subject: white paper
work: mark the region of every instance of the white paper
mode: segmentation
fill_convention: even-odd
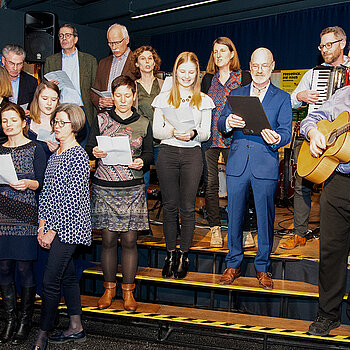
[[[50,72],[44,75],[44,77],[48,80],[55,80],[59,82],[58,86],[60,90],[60,103],[72,103],[76,104],[80,106],[82,105],[82,100],[80,94],[75,88],[71,80],[65,71],[59,70],[51,72]]]
[[[106,136],[96,136],[98,145],[98,148],[106,152],[107,152],[107,156],[102,159],[103,164],[108,165],[128,165],[133,162],[131,152],[129,140],[129,136],[118,136],[114,137]]]
[[[29,103],[26,103],[19,106],[21,107],[24,111],[26,111]]]
[[[68,76],[66,72],[62,70],[56,70],[58,71],[53,71],[45,74],[44,76],[47,80],[52,81],[50,80],[55,80],[59,82],[59,89],[61,90],[64,88],[68,88],[76,90],[71,80]]]
[[[112,93],[109,91],[101,91],[97,90],[92,87],[91,86],[91,90],[97,94],[99,96],[103,98],[112,98]]]
[[[167,78],[166,76],[162,87],[161,92],[168,91],[172,88],[172,76],[167,76]]]
[[[0,184],[13,184],[17,182],[18,182],[17,174],[16,173],[12,159],[11,154],[6,154],[4,155],[0,155],[0,161],[1,165],[0,170]]]
[[[191,107],[186,107],[175,109],[176,108],[166,107],[161,109],[163,110],[162,111],[166,120],[176,129],[180,131],[186,131],[195,129],[195,125],[193,113]]]
[[[52,141],[58,144],[60,143],[56,140],[55,135],[54,133],[50,133],[52,132],[45,129],[41,128],[38,130],[37,139],[39,141]]]

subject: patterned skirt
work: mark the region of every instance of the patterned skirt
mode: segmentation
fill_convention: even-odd
[[[93,184],[92,188],[91,203],[91,207],[92,227],[95,229],[104,229],[106,228],[112,231],[116,231],[125,232],[131,230],[145,230],[149,229],[147,203],[145,193],[145,188],[144,184],[124,188],[104,187]]]

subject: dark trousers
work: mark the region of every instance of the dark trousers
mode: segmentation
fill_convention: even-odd
[[[181,251],[186,252],[189,250],[192,240],[195,223],[195,201],[203,166],[202,155],[200,147],[196,147],[190,148],[161,145],[159,151],[157,163],[157,173],[160,184],[163,206],[163,229],[166,241],[167,250],[174,250],[176,246],[178,212],[180,208],[181,224],[181,234],[180,247]]]
[[[309,216],[311,208],[311,197],[312,193],[313,183],[301,177],[296,173],[295,189],[294,196],[294,225],[295,233],[301,237],[305,237],[308,230]],[[299,140],[295,148],[294,157],[295,163],[298,157],[303,140]]]
[[[320,252],[319,275],[319,314],[324,317],[336,321],[340,320],[341,312],[341,303],[345,294],[348,256],[350,245],[350,177],[345,177],[335,173],[331,177],[326,183],[322,192],[320,203]]]
[[[227,161],[229,150],[224,148],[214,147],[216,148],[209,148],[205,153],[205,158],[207,166],[207,185],[205,195],[205,201],[208,218],[209,226],[212,227],[217,226],[221,226],[221,220],[219,208],[219,182],[218,161],[221,152],[226,164]]]
[[[80,297],[80,289],[78,280],[76,276],[75,268],[72,256],[77,246],[76,244],[61,243],[57,235],[56,235],[51,245],[47,263],[44,274],[41,316],[40,327],[42,330],[47,331],[53,328],[57,310],[59,304],[61,293],[61,285],[63,289],[63,292],[69,315],[79,315],[82,313]]]

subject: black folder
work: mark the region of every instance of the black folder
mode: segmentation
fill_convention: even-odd
[[[227,98],[230,104],[232,111],[232,113],[242,117],[246,124],[242,131],[246,134],[253,135],[261,135],[261,131],[264,129],[272,129],[272,128],[268,120],[261,103],[258,97],[254,96],[233,96],[229,95]]]

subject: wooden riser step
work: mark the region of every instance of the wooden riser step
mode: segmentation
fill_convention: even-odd
[[[190,252],[194,253],[215,254],[225,255],[228,253],[228,249],[224,247],[222,248],[211,248],[209,242],[197,242],[190,247]],[[141,247],[157,248],[165,251],[166,247],[164,238],[151,237],[141,236],[137,241],[137,245]],[[271,253],[270,256],[273,260],[274,259],[299,260],[306,259],[314,261],[320,261],[316,258],[311,256],[290,253],[286,252],[287,253]],[[255,257],[257,250],[256,248],[249,248],[244,250],[244,255],[247,257]],[[93,230],[93,242],[100,243],[102,242],[102,238],[99,230]]]
[[[167,284],[176,287],[175,285],[200,287],[219,290],[227,290],[249,292],[256,292],[260,294],[271,294],[284,296],[318,298],[318,287],[314,285],[302,282],[282,280],[274,280],[274,289],[270,290],[266,290],[259,287],[258,280],[253,277],[240,277],[233,282],[235,283],[228,285],[221,285],[218,283],[221,275],[215,274],[193,272],[189,272],[185,279],[181,280],[176,280],[172,278],[168,279],[161,278],[161,269],[143,267],[139,267],[136,276],[136,280]],[[96,263],[97,266],[85,270],[83,275],[94,275],[101,276],[103,275],[101,265]],[[117,278],[121,278],[122,274],[118,271]],[[120,271],[120,265],[118,270]]]
[[[286,319],[280,318],[214,311],[154,304],[144,303],[138,303],[136,312],[124,311],[121,300],[114,300],[110,308],[104,310],[100,310],[96,307],[98,299],[97,297],[83,296],[81,297],[83,313],[112,317],[123,317],[134,318],[159,322],[174,323],[186,325],[211,327],[220,328],[228,330],[261,333],[273,335],[313,339],[335,342],[340,342],[350,344],[350,326],[346,325],[342,325],[338,328],[331,331],[330,335],[326,337],[318,337],[306,334],[311,322],[291,319]],[[60,305],[60,309],[66,309],[65,305]]]

